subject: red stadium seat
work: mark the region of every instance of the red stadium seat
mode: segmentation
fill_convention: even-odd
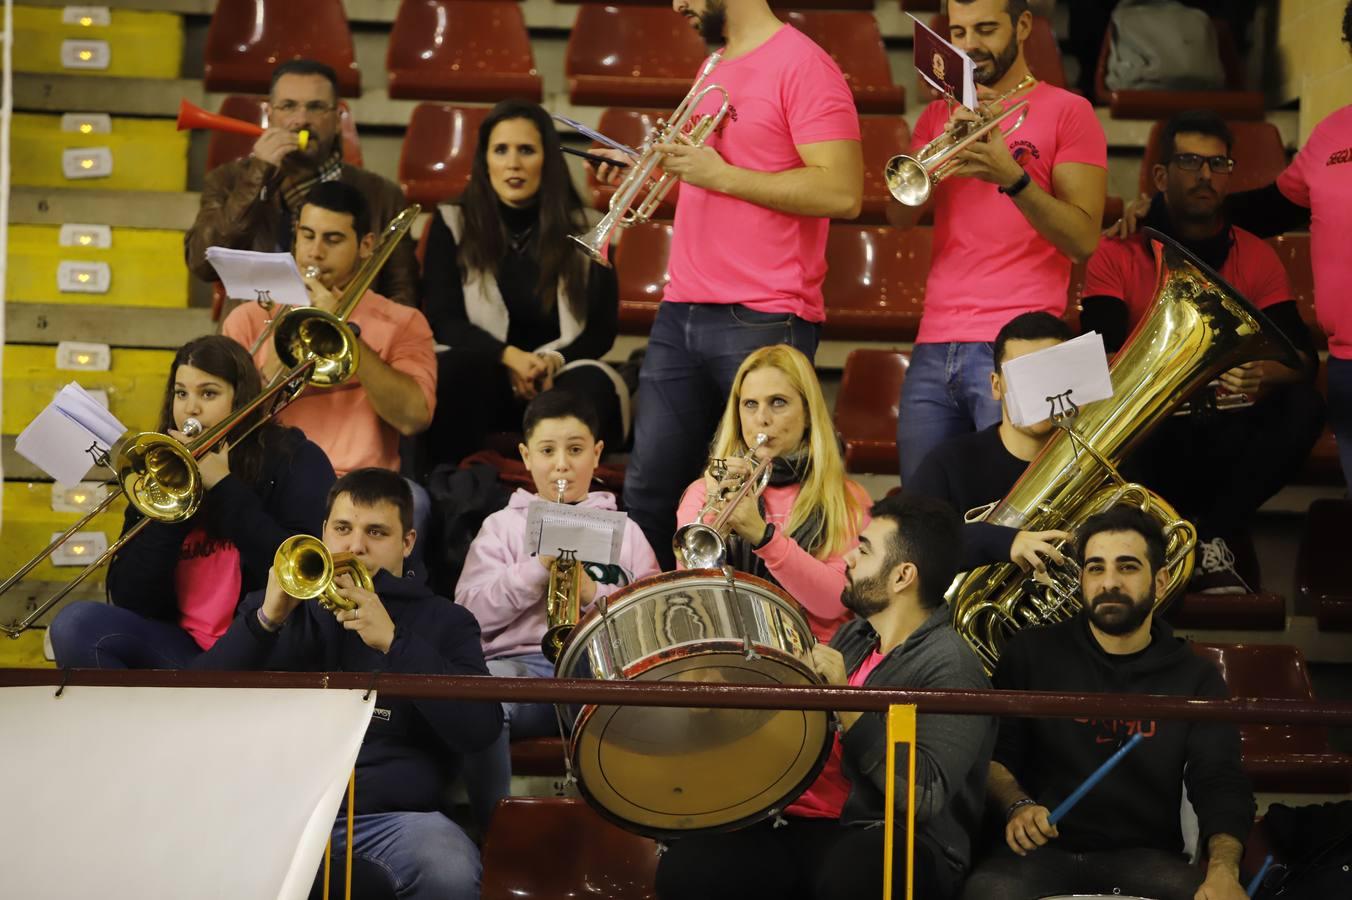
[[[482,900],[527,900],[594,896],[617,900],[653,900],[658,854],[656,842],[623,830],[600,816],[579,798],[513,797],[499,802],[482,848]]]
[[[1352,501],[1322,499],[1312,502],[1305,519],[1296,570],[1297,588],[1301,597],[1314,608],[1317,623],[1320,630],[1335,631],[1352,631],[1352,561],[1347,554],[1347,536],[1352,533]]]
[[[256,139],[249,136],[211,130],[208,145],[206,167],[207,172],[220,165],[246,156],[251,152]],[[230,95],[223,99],[219,114],[262,125],[265,119],[264,107],[267,97],[255,96]],[[355,123],[346,103],[340,102],[339,107],[344,161],[355,166],[363,166],[363,159]]]
[[[1132,90],[1110,91],[1105,82],[1112,30],[1106,30],[1096,70],[1096,94],[1098,104],[1109,106],[1112,118],[1135,119],[1166,118],[1182,111],[1200,108],[1210,109],[1228,119],[1263,119],[1266,99],[1261,91],[1246,90],[1244,68],[1228,26],[1223,20],[1213,19],[1226,78],[1226,89],[1206,91],[1162,91]]]
[[[622,230],[619,235],[618,245],[611,250],[619,287],[619,327],[622,334],[648,335],[667,282],[667,265],[670,249],[672,227],[670,222],[653,221]]]
[[[1229,191],[1238,192],[1263,187],[1273,182],[1286,167],[1288,162],[1286,151],[1278,128],[1267,121],[1235,121],[1227,123],[1235,139],[1231,153],[1236,162],[1236,167],[1229,180]],[[1164,152],[1160,144],[1160,135],[1165,123],[1161,120],[1152,127],[1141,164],[1139,178],[1139,190],[1145,194],[1155,194],[1153,167],[1161,161]]]
[[[708,52],[704,43],[684,18],[670,8],[624,7],[581,4],[568,41],[565,66],[571,103],[585,105],[660,106],[671,110],[688,93]]]
[[[1330,750],[1327,727],[1317,725],[1245,724],[1240,726],[1244,767],[1250,776],[1256,791],[1344,793],[1352,789],[1352,756]],[[1313,700],[1314,694],[1302,654],[1298,648],[1286,645],[1208,644],[1193,643],[1192,647],[1199,656],[1212,662],[1219,668],[1232,697]]]
[[[599,132],[638,151],[655,126],[658,119],[670,117],[671,109],[634,109],[608,108],[601,115],[598,127]],[[589,170],[587,177],[593,206],[600,211],[608,211],[610,199],[615,190],[614,186],[598,182]],[[675,205],[679,192],[679,183],[675,183],[668,192],[655,217],[669,219],[674,216]],[[593,143],[593,149],[601,145]]]
[[[1051,22],[1041,16],[1033,16],[1033,24],[1029,39],[1025,42],[1024,51],[1031,73],[1038,79],[1057,87],[1066,88],[1067,82],[1061,52]],[[949,36],[949,24],[947,15],[940,15],[930,18],[929,27],[946,40]],[[918,97],[935,99],[941,96],[917,73]],[[912,5],[904,4],[909,9]]]
[[[871,12],[851,11],[792,11],[785,16],[785,20],[811,38],[830,54],[842,71],[854,95],[856,106],[860,113],[902,114],[905,109],[905,89],[892,82],[891,70],[876,19]]]
[[[421,103],[415,108],[403,141],[398,171],[400,185],[409,200],[430,207],[438,203],[457,199],[468,184],[480,126],[490,110],[486,107],[460,107],[447,104]]]
[[[1195,629],[1212,629],[1232,631],[1249,630],[1282,631],[1286,626],[1286,602],[1282,595],[1269,592],[1226,594],[1188,593],[1169,607],[1165,616],[1174,628]]]
[[[521,7],[513,0],[403,0],[392,28],[387,52],[388,88],[390,98],[493,102],[508,98],[520,98],[539,102],[542,97],[542,81],[535,66]]]
[[[892,200],[883,177],[885,167],[889,159],[898,154],[909,152],[910,130],[905,119],[899,116],[866,116],[860,117],[864,173],[862,206],[859,222],[886,222],[886,208]]]
[[[269,90],[272,70],[279,64],[295,57],[314,59],[331,65],[337,74],[341,96],[360,96],[360,74],[355,60],[350,30],[341,0],[289,0],[279,3],[260,0],[218,0],[208,31],[204,55],[204,87],[209,92],[242,92],[265,93]]]
[[[564,761],[565,748],[563,740],[557,737],[538,737],[510,741],[511,765],[512,775],[551,776],[563,776],[567,773]]]
[[[930,262],[932,229],[920,227],[907,229],[845,225],[832,225],[827,250],[828,270],[823,288],[827,316],[823,331],[825,339],[909,342],[914,340],[923,307],[924,289]]]
[[[852,473],[896,474],[899,467],[896,443],[899,397],[909,361],[908,355],[896,350],[855,349],[847,357],[835,408],[834,423],[837,434],[843,444],[846,469]]]

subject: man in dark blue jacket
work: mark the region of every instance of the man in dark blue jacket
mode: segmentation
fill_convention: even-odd
[[[658,864],[657,893],[662,900],[714,900],[753,897],[786,897],[837,900],[878,897],[882,890],[886,762],[886,723],[882,713],[839,712],[840,732],[824,770],[806,793],[785,808],[783,818],[729,834],[689,837],[674,842]],[[986,689],[990,685],[975,654],[953,630],[943,593],[958,571],[961,549],[961,521],[952,507],[934,498],[897,495],[876,503],[858,547],[846,556],[847,584],[840,600],[858,616],[842,627],[830,644],[812,648],[813,666],[829,684],[930,689]],[[942,900],[953,895],[971,859],[971,840],[980,820],[985,778],[995,738],[995,722],[986,716],[922,715],[918,716],[913,806],[916,826],[914,886],[917,899]],[[901,897],[905,871],[904,840],[896,840],[894,894]],[[904,756],[898,755],[897,822],[905,822]]]
[[[353,585],[348,576],[339,576],[337,590],[356,608],[332,612],[285,594],[271,571],[266,590],[248,595],[229,631],[194,663],[195,667],[230,670],[397,672],[407,674],[487,675],[477,622],[467,610],[433,593],[420,579],[400,576],[417,535],[412,528],[412,498],[406,482],[392,471],[370,468],[353,471],[337,481],[330,492],[322,539],[332,553],[352,552],[373,576],[374,592]],[[459,754],[485,749],[500,732],[502,717],[498,703],[443,700],[382,701],[374,713],[356,763],[354,854],[383,870],[400,898],[478,898],[481,866],[477,849],[467,835],[440,811],[441,797]],[[345,848],[345,816],[332,834],[336,854]]]

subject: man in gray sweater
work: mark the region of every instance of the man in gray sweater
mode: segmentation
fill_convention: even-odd
[[[782,818],[729,834],[689,837],[674,841],[659,863],[656,887],[660,900],[713,900],[762,896],[841,900],[879,896],[882,889],[886,762],[886,724],[882,713],[839,712],[840,732],[823,772],[802,796],[786,807]],[[932,498],[897,495],[876,503],[858,547],[846,556],[847,584],[840,599],[858,617],[844,625],[828,645],[817,645],[812,651],[814,668],[831,684],[943,689],[986,689],[990,685],[975,654],[953,630],[943,592],[959,570],[962,549],[961,520],[948,504]],[[915,896],[935,900],[952,897],[971,861],[972,837],[979,824],[987,769],[995,741],[995,721],[979,716],[920,715],[915,750]],[[905,871],[904,840],[895,841],[894,889],[900,897]],[[898,791],[896,822],[905,822],[905,789]],[[898,756],[898,778],[904,787],[903,754]]]

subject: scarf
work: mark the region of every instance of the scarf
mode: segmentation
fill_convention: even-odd
[[[334,140],[334,146],[330,155],[321,162],[312,175],[301,175],[294,179],[287,179],[283,181],[280,189],[283,201],[289,211],[294,215],[299,210],[310,190],[319,183],[337,180],[341,174],[342,162],[342,152],[341,139]]]
[[[728,536],[728,559],[735,569],[761,578],[782,587],[771,574],[762,559],[755,554],[752,545],[734,532]],[[807,452],[803,450],[792,455],[773,459],[768,486],[779,487],[801,483],[808,471],[810,463]],[[814,509],[797,529],[789,535],[797,544],[809,553],[816,553],[824,539],[824,517],[821,509]],[[760,513],[763,519],[767,511],[763,495],[757,499]]]

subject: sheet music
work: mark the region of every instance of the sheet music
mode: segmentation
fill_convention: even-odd
[[[206,258],[220,277],[228,296],[233,299],[249,301],[258,300],[269,300],[288,306],[310,306],[311,302],[299,270],[292,255],[288,253],[269,253],[212,246],[207,249]]]
[[[913,15],[908,13],[914,24],[914,57],[916,68],[925,80],[936,90],[975,111],[977,107],[977,97],[974,76],[974,64],[968,55],[927,26]]]
[[[50,404],[17,436],[15,448],[17,452],[59,482],[72,483],[81,481],[88,472],[128,429],[77,383],[72,382],[61,389]]]
[[[1002,372],[1005,389],[1005,403],[1015,425],[1028,426],[1048,419],[1054,407],[1059,412],[1067,412],[1070,404],[1082,407],[1087,403],[1111,397],[1113,392],[1102,336],[1095,332],[1090,332],[1068,341],[1003,363]]]
[[[534,555],[557,556],[561,550],[572,550],[579,560],[605,565],[618,564],[627,520],[626,514],[617,511],[587,508],[537,499],[528,506],[526,545]]]

